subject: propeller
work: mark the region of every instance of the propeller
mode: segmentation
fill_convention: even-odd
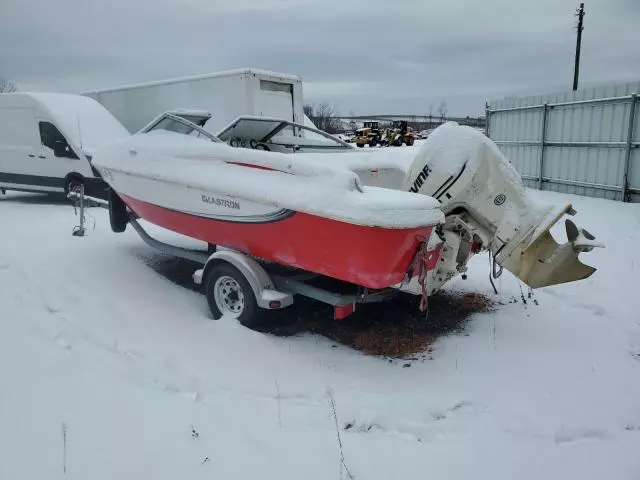
[[[573,248],[577,253],[584,252],[588,252],[593,250],[593,248],[604,248],[604,244],[600,242],[595,241],[595,236],[583,228],[578,228],[572,220],[566,218],[565,225],[568,241],[572,244]]]

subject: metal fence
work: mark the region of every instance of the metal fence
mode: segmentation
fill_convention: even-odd
[[[595,88],[542,96],[498,100],[487,105],[487,135],[495,142],[521,175],[527,187],[640,203],[640,82],[622,85]]]

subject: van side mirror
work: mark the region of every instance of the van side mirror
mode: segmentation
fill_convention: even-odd
[[[56,140],[54,144],[54,156],[57,157],[64,157],[68,155],[68,152],[66,142],[60,140]]]

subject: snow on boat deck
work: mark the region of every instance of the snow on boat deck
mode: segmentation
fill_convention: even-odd
[[[292,210],[359,225],[388,228],[410,228],[441,223],[445,220],[436,199],[423,195],[413,195],[407,192],[373,187],[359,187],[359,180],[355,173],[334,163],[325,164],[320,160],[343,155],[333,154],[318,156],[317,162],[303,156],[230,147],[226,145],[164,131],[156,131],[143,135],[133,136],[95,153],[92,164],[96,166],[160,182],[179,185]],[[118,192],[141,201],[147,199],[136,197],[137,191],[120,191]],[[163,198],[159,206],[173,208],[171,198]],[[249,168],[245,165],[262,167]]]
[[[97,226],[84,239],[70,236],[77,219],[66,202],[51,203],[50,198],[11,193],[0,199],[0,309],[0,479],[229,478],[327,479],[339,477],[338,450],[334,421],[329,412],[326,389],[333,389],[339,423],[344,450],[345,462],[357,479],[413,478],[419,471],[435,478],[538,479],[542,478],[633,479],[640,475],[640,299],[636,280],[640,264],[640,206],[531,191],[536,200],[555,203],[570,199],[579,211],[580,223],[608,245],[584,257],[600,270],[586,281],[541,289],[523,306],[519,284],[507,271],[497,282],[499,296],[489,294],[487,257],[474,260],[467,281],[456,279],[450,291],[479,291],[503,302],[495,313],[474,315],[465,332],[441,338],[434,344],[431,361],[407,363],[367,356],[312,335],[280,339],[245,329],[232,321],[210,321],[204,296],[169,282],[144,263],[151,251],[130,229],[120,235],[110,233],[106,211],[90,209]],[[67,473],[63,476],[63,423],[67,440]]]

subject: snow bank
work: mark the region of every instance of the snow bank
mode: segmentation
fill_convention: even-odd
[[[138,135],[116,145],[96,152],[92,163],[99,169],[104,168],[164,182],[182,184],[207,191],[256,202],[362,225],[395,228],[406,228],[441,223],[444,218],[437,201],[431,197],[392,190],[360,186],[357,175],[347,169],[324,165],[301,156],[233,148],[228,146],[169,132]],[[275,170],[249,168],[234,163],[254,165]],[[171,199],[165,199],[164,207],[171,208]],[[136,198],[137,192],[120,192]],[[115,183],[114,190],[120,191]]]
[[[109,229],[108,211],[89,209],[97,224],[84,239],[70,236],[77,219],[68,203],[41,196],[12,193],[0,198],[0,224],[5,225],[0,240],[0,478],[25,480],[202,479],[236,479],[323,480],[340,478],[336,425],[327,401],[327,389],[333,389],[345,462],[356,479],[381,480],[427,477],[452,480],[637,479],[640,472],[640,341],[637,246],[640,242],[640,205],[532,191],[532,199],[545,204],[573,203],[598,239],[617,247],[591,251],[588,261],[599,269],[589,280],[537,290],[524,306],[519,282],[507,272],[495,282],[500,294],[494,297],[488,279],[487,256],[479,256],[471,263],[468,280],[455,279],[449,289],[484,293],[502,303],[494,313],[474,315],[464,334],[452,334],[437,340],[424,362],[370,357],[310,334],[286,338],[265,335],[242,328],[232,319],[210,320],[203,294],[178,285],[169,272],[183,273],[188,287],[190,270],[176,268],[183,263],[151,251],[131,229],[115,236]],[[66,475],[63,471],[62,424],[66,425]],[[319,313],[311,307],[298,313],[318,321]],[[400,310],[388,319],[396,322],[408,312]]]

